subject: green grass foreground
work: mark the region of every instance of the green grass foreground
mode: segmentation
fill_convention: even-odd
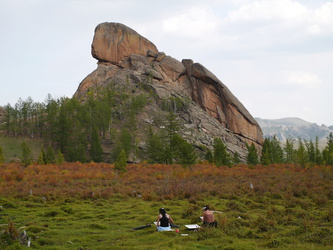
[[[24,168],[17,164],[0,164],[0,248],[8,249],[188,249],[332,249],[333,243],[333,171],[331,167],[316,167],[305,169],[294,166],[260,166],[250,167],[242,165],[233,168],[204,165],[197,165],[190,169],[179,166],[159,165],[128,165],[126,173],[116,173],[112,164],[96,164],[66,163],[60,166],[54,165],[41,166],[35,165]],[[137,230],[131,228],[153,223],[156,219],[159,207],[164,207],[180,227],[180,232],[157,232],[155,226]],[[202,207],[208,203],[211,209],[224,212],[215,214],[219,227],[215,229],[206,228],[196,232],[186,230],[185,224],[200,223]],[[30,248],[25,245],[30,237],[31,241]],[[20,236],[25,229],[28,237]]]

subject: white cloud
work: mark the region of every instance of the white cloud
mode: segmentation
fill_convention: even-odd
[[[309,39],[313,35],[325,35],[333,33],[333,3],[328,2],[324,3],[319,3],[316,8],[303,4],[299,1],[287,0],[257,0],[241,5],[238,9],[229,11],[227,17],[223,20],[225,27],[233,27],[244,30],[243,38],[250,34],[251,36],[255,35],[259,38],[263,38],[265,40],[260,42],[260,44],[268,43],[281,42]]]
[[[315,10],[311,13],[309,29],[310,34],[323,34],[332,33],[333,31],[333,3],[329,2],[327,2],[324,4],[319,8]]]
[[[322,80],[315,74],[310,72],[300,71],[285,71],[284,74],[286,80],[286,84],[290,84],[297,87],[303,87],[311,89],[315,89],[321,86]]]
[[[219,22],[213,11],[210,10],[210,9],[198,7],[193,7],[189,9],[189,10],[177,15],[166,18],[163,22],[163,29],[165,32],[193,38],[197,38],[202,37],[216,30]]]
[[[308,12],[307,8],[299,3],[289,0],[261,0],[242,5],[238,10],[233,11],[229,12],[227,19],[232,22],[253,22],[260,21],[283,20],[287,20],[291,21],[296,22],[302,21]]]

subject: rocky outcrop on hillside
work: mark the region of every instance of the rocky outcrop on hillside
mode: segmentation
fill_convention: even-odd
[[[259,151],[263,142],[263,135],[260,127],[256,121],[242,104],[216,76],[202,65],[187,59],[180,61],[159,51],[154,44],[127,26],[117,23],[101,23],[96,27],[92,45],[92,56],[98,60],[98,67],[81,82],[74,96],[82,98],[90,88],[101,87],[105,86],[112,81],[127,84],[144,83],[157,94],[157,102],[172,97],[192,100],[187,110],[178,114],[182,125],[181,133],[187,140],[196,145],[204,144],[210,148],[215,137],[221,137],[231,153],[236,152],[244,159],[247,153],[245,143],[254,143]]]

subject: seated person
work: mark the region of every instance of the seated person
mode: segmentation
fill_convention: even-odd
[[[212,211],[211,212],[208,205],[203,208],[204,212],[203,211],[203,216],[202,221],[203,219],[203,226],[214,227],[218,226],[217,225],[217,221],[216,223],[214,215]]]
[[[170,231],[171,229],[170,223],[174,224],[174,223],[170,215],[166,213],[165,209],[164,208],[160,208],[159,211],[159,215],[157,219],[157,224],[156,222],[157,230],[160,231]]]

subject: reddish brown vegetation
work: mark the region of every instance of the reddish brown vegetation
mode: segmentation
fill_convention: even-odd
[[[89,163],[85,164],[77,163],[66,163],[60,166],[56,165],[33,165],[26,168],[14,163],[0,165],[0,195],[7,196],[26,197],[31,194],[49,199],[60,197],[95,198],[109,198],[116,195],[127,196],[140,196],[144,199],[148,200],[192,198],[197,199],[213,196],[220,198],[226,198],[258,195],[271,197],[277,199],[285,199],[291,206],[297,202],[297,198],[308,196],[318,205],[324,205],[333,198],[333,167],[314,167],[307,169],[289,165],[277,165],[249,167],[245,165],[239,165],[231,168],[225,167],[217,167],[209,165],[196,165],[190,169],[174,165],[147,165],[143,164],[129,165],[126,173],[118,173],[114,171],[114,166],[106,163]]]

